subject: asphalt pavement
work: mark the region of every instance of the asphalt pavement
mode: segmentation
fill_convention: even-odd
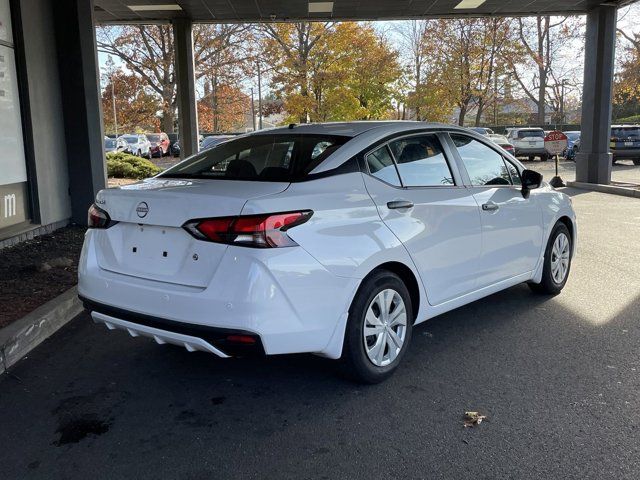
[[[405,363],[389,381],[375,386],[356,385],[338,376],[332,362],[308,355],[226,360],[106,330],[82,314],[0,378],[0,479],[84,479],[88,478],[255,479],[494,479],[640,479],[640,246],[640,199],[567,189],[573,198],[579,221],[579,247],[566,289],[557,297],[538,296],[522,284],[417,326]],[[463,428],[463,413],[476,410],[488,418],[477,427]]]

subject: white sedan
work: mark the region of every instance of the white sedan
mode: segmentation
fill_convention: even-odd
[[[309,352],[339,360],[358,381],[375,383],[393,374],[407,350],[415,324],[524,281],[535,291],[557,295],[567,281],[576,240],[576,219],[569,197],[542,182],[541,174],[525,169],[515,158],[484,137],[461,128],[417,122],[358,122],[292,126],[247,134],[194,155],[156,177],[128,186],[100,191],[89,213],[89,225],[79,267],[79,295],[95,321],[130,333],[224,357],[260,352],[268,355]]]

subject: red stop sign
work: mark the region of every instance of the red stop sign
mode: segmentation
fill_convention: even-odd
[[[544,146],[547,151],[552,155],[558,155],[564,152],[567,147],[568,142],[568,138],[563,132],[555,130],[548,133],[544,138]]]
[[[568,140],[568,138],[563,132],[559,131],[555,130],[557,131],[552,131],[547,134],[544,139],[545,142],[555,141]]]

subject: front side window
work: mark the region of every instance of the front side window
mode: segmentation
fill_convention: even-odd
[[[401,186],[399,178],[391,155],[387,146],[383,146],[378,149],[367,156],[367,163],[371,174],[377,178],[385,182],[395,186]]]
[[[456,134],[451,134],[451,138],[456,146],[461,158],[468,173],[473,186],[491,186],[512,185],[511,177],[503,158],[498,152],[478,141],[468,136]]]
[[[513,186],[514,185],[518,185],[518,186],[522,185],[521,178],[518,169],[512,163],[505,159],[505,163],[510,174]]]
[[[222,142],[189,158],[164,172],[160,177],[173,178],[223,179],[236,180],[285,182],[295,181],[305,176],[333,152],[347,141],[348,137],[338,136],[281,134],[283,135],[252,135]],[[321,142],[329,143],[322,152],[318,153],[316,147]]]
[[[431,134],[399,139],[389,144],[396,160],[400,177],[404,186],[410,187],[441,186],[454,185],[453,177],[439,141],[436,135]]]

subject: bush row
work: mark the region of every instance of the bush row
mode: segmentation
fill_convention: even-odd
[[[107,176],[117,178],[125,178],[142,179],[154,176],[163,170],[148,160],[132,155],[121,152],[106,154],[107,170]]]

